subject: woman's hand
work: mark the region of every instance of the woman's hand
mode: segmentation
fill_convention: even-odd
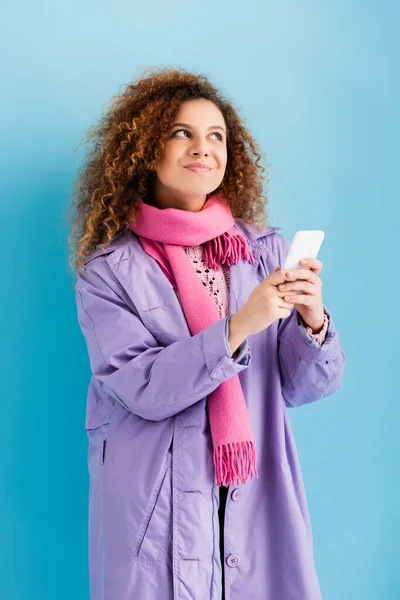
[[[322,281],[318,275],[322,269],[323,263],[317,259],[311,258],[301,259],[300,263],[310,267],[310,270],[306,269],[296,269],[290,271],[293,275],[289,275],[289,271],[285,272],[286,282],[277,286],[279,290],[283,292],[283,299],[287,302],[292,303],[302,318],[306,326],[311,327],[314,333],[318,333],[322,329],[324,322],[324,310],[322,296]],[[289,292],[299,290],[306,293],[297,295]]]
[[[322,329],[324,321],[324,312],[321,293],[322,283],[317,274],[322,268],[322,263],[315,259],[309,259],[311,270],[305,269],[292,270],[293,276],[288,275],[289,272],[277,266],[275,270],[253,289],[248,299],[239,311],[232,316],[230,322],[230,335],[235,343],[230,344],[236,349],[243,339],[249,335],[256,334],[271,325],[276,319],[284,319],[290,316],[294,305],[304,321],[306,326],[310,326],[315,334]],[[297,295],[289,292],[296,290],[301,290],[306,294]],[[285,289],[280,287],[285,283]],[[289,296],[292,300],[286,300]]]

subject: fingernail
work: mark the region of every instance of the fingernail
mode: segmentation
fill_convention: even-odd
[[[287,272],[287,276],[290,277],[291,277],[295,274],[291,271],[289,272]]]
[[[304,264],[308,264],[308,260],[305,259],[301,261],[303,265]]]

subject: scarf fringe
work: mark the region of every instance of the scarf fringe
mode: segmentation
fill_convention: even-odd
[[[220,265],[225,264],[229,266],[231,264],[236,264],[240,259],[242,257],[250,263],[254,263],[254,258],[244,237],[238,233],[234,233],[230,231],[226,231],[226,232],[204,243],[204,251],[205,263],[209,268],[218,269]]]
[[[227,486],[230,484],[245,484],[248,478],[258,478],[256,463],[256,450],[253,441],[244,441],[242,442],[231,442],[217,446],[214,450],[213,454],[215,470],[215,484],[221,486]]]

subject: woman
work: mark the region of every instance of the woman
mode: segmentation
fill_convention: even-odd
[[[180,70],[162,69],[148,73],[117,96],[100,124],[91,134],[96,143],[77,185],[77,249],[75,255],[78,320],[86,341],[92,373],[87,400],[86,429],[89,440],[89,557],[91,600],[221,600],[257,599],[270,600],[318,600],[321,596],[313,558],[311,527],[301,472],[286,410],[331,395],[339,389],[345,362],[337,330],[321,296],[321,261],[310,259],[306,268],[295,270],[291,276],[281,269],[290,246],[284,236],[266,223],[259,150],[234,108],[203,76]]]

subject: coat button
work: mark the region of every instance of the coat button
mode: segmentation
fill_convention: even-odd
[[[236,501],[241,497],[242,493],[241,489],[238,488],[234,490],[231,495],[232,500]]]
[[[227,564],[231,567],[235,567],[239,564],[240,560],[238,556],[236,555],[230,555],[227,559]]]

